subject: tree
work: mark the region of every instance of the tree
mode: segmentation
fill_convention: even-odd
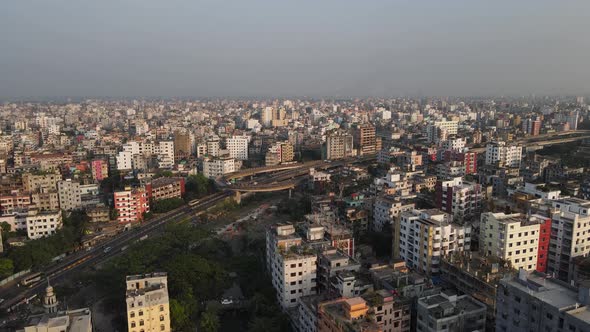
[[[180,198],[167,198],[169,199],[164,199],[152,202],[150,205],[151,209],[152,212],[157,213],[163,213],[168,212],[184,205],[186,203]]]
[[[200,323],[201,330],[207,332],[215,332],[219,330],[220,324],[219,318],[216,312],[212,309],[208,309],[208,310],[202,313]]]
[[[186,193],[186,199],[192,199],[202,197],[206,195],[215,191],[215,187],[213,181],[207,178],[202,174],[198,174],[189,176],[186,183],[185,187]]]
[[[192,329],[191,322],[190,318],[186,311],[184,306],[176,299],[172,299],[170,302],[170,314],[172,326],[175,331],[189,331]]]
[[[6,222],[2,222],[1,224],[0,222],[1,233],[2,231],[3,238],[5,238],[7,234],[11,232],[11,225]]]
[[[13,274],[14,270],[14,265],[12,260],[8,258],[0,258],[0,278],[4,278],[9,276]]]

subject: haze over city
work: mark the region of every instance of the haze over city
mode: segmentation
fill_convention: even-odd
[[[590,3],[582,1],[352,1],[87,1],[55,1],[7,1],[0,12],[0,98],[71,96],[186,96],[203,97],[226,96],[299,96],[500,95],[559,94],[578,95],[590,92],[590,67],[586,64],[590,55],[589,21]]]
[[[0,5],[0,332],[60,331],[65,332],[237,332],[590,332],[590,38],[589,1],[469,1],[447,0],[193,1],[175,0],[75,1],[19,0]]]

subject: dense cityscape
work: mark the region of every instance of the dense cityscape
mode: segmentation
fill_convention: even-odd
[[[590,331],[590,175],[590,108],[584,97],[532,97],[416,98],[128,99],[89,99],[74,101],[3,102],[0,106],[0,215],[2,254],[0,261],[0,304],[2,329],[21,331],[302,331]]]

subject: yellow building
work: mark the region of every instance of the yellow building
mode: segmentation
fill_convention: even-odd
[[[151,332],[160,331],[167,332],[171,331],[170,323],[169,304],[169,300],[167,286],[167,274],[158,272],[149,274],[126,276],[126,282],[127,287],[126,296],[127,310],[128,332]]]

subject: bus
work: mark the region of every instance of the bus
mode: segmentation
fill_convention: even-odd
[[[22,286],[26,287],[30,287],[35,284],[42,280],[42,276],[43,278],[43,273],[35,273],[31,275],[26,277],[21,280],[19,285]]]

